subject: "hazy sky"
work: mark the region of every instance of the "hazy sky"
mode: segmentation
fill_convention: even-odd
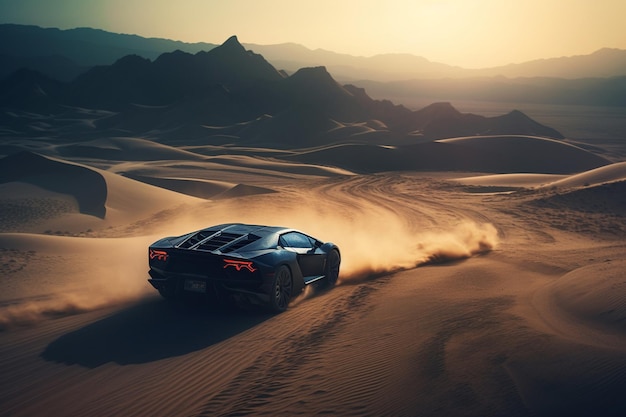
[[[93,27],[115,32],[136,34],[147,37],[160,37],[191,42],[201,41],[218,44],[235,34],[242,43],[272,44],[290,42],[299,43],[311,49],[320,48],[337,52],[365,56],[386,53],[409,53],[439,62],[466,67],[484,67],[551,57],[587,54],[604,47],[626,49],[626,0],[306,0],[43,0],[0,0],[0,23],[18,23],[60,28]]]

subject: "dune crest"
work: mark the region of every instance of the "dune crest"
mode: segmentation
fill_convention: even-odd
[[[578,147],[556,140],[531,136],[516,135],[504,136],[478,136],[473,136],[393,146],[385,146],[374,144],[341,144],[298,152],[283,158],[304,163],[321,164],[325,163],[362,173],[393,171],[456,171],[494,173],[570,174],[597,168],[610,164],[609,160]]]
[[[545,184],[544,187],[557,187],[562,188],[585,187],[593,185],[600,185],[605,183],[621,181],[626,181],[626,162],[618,162],[569,176],[565,178]]]
[[[150,140],[130,137],[110,137],[69,144],[57,145],[52,148],[60,155],[65,158],[92,158],[110,161],[140,161],[163,160],[201,160],[203,157],[194,153],[158,143]]]

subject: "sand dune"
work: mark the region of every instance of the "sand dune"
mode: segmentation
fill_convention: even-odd
[[[578,172],[608,164],[607,160],[575,146],[557,140],[538,137],[511,135],[509,136],[479,136],[441,140],[437,142],[458,146],[465,153],[465,157],[479,164],[484,161],[486,165],[500,166],[503,173],[519,172],[544,173],[565,173]]]
[[[272,193],[276,192],[274,190],[267,188],[260,187],[243,184],[237,184],[237,185],[214,196],[215,199],[235,198],[240,197],[256,195],[261,194]]]
[[[562,319],[563,314],[573,324],[580,328],[588,327],[599,330],[595,333],[602,335],[606,332],[607,347],[615,346],[614,343],[619,343],[619,338],[626,334],[626,328],[622,325],[626,318],[626,306],[622,292],[615,290],[624,286],[623,272],[626,262],[622,259],[604,259],[601,263],[585,266],[567,273],[546,289],[548,299],[552,301],[555,307],[562,310],[562,314],[558,317]],[[569,335],[573,337],[579,337],[583,343],[603,343],[597,337],[586,341],[584,332],[574,332]]]
[[[125,175],[132,179],[180,193],[200,198],[209,199],[234,198],[258,194],[271,193],[275,192],[273,189],[243,184],[234,184],[223,181],[218,181],[184,178],[164,178],[134,175]]]
[[[124,137],[112,137],[108,138],[98,139],[71,144],[57,145],[52,148],[62,157],[67,158],[90,158],[114,161],[119,160],[137,161],[158,160],[198,160],[203,159],[202,156],[183,150],[148,140],[136,138]]]
[[[49,158],[30,152],[21,152],[0,160],[0,183],[20,182],[34,185],[50,191],[69,195],[76,199],[80,212],[86,214],[104,218],[106,212],[105,205],[107,198],[107,185],[102,175],[86,167]]]
[[[119,216],[121,222],[126,223],[131,219],[143,216],[177,206],[185,204],[193,204],[199,201],[194,198],[186,195],[161,188],[148,185],[111,173],[104,171],[100,171],[106,181],[109,188],[109,194],[107,200],[107,206],[108,218],[113,221],[113,216]]]
[[[579,148],[556,140],[527,136],[476,136],[397,146],[390,146],[351,144],[327,147],[303,152],[283,158],[308,163],[325,163],[359,172],[374,172],[408,170],[431,171],[451,171],[508,173],[572,174],[606,165],[611,161]]]
[[[78,204],[75,198],[68,194],[55,192],[30,184],[22,182],[8,182],[0,185],[0,232],[15,231],[42,231],[43,224],[50,219],[57,219],[61,216],[80,213]]]
[[[319,165],[310,165],[298,163],[299,164],[289,163],[274,159],[264,159],[242,155],[233,155],[231,156],[222,156],[210,157],[208,161],[221,164],[228,165],[282,172],[291,173],[302,175],[320,175],[324,176],[337,175],[352,175],[353,173],[344,169]]]
[[[457,182],[467,185],[493,187],[529,188],[541,186],[568,177],[563,175],[547,174],[499,174],[495,175],[485,175],[459,178],[453,179]]]
[[[617,181],[626,181],[626,162],[621,162],[608,165],[564,178],[545,185],[545,187],[558,187],[567,188],[580,187],[600,184]]]
[[[290,185],[295,181],[342,176],[355,175],[348,170],[320,165],[302,164],[261,157],[252,157],[245,155],[222,155],[209,157],[202,161],[173,160],[165,161],[146,161],[111,163],[102,163],[102,167],[113,173],[178,192],[202,198],[210,198],[239,184],[271,190]]]
[[[223,181],[215,181],[198,179],[186,178],[157,177],[126,174],[125,176],[132,179],[162,188],[200,198],[208,199],[235,187],[237,185]]]
[[[598,168],[571,175],[537,174],[508,174],[486,175],[456,178],[455,181],[465,185],[489,187],[510,187],[511,189],[522,188],[564,188],[562,189],[585,187],[626,180],[626,163],[614,163]]]
[[[41,232],[48,231],[56,231],[74,233],[117,225],[128,224],[155,213],[177,206],[194,203],[200,201],[188,196],[128,179],[109,172],[27,152],[22,152],[0,160],[0,186],[4,192],[0,204],[3,212],[1,230]]]
[[[594,215],[606,215],[610,216],[615,220],[612,224],[607,221],[603,232],[608,233],[616,233],[619,237],[622,231],[626,230],[626,225],[623,220],[624,214],[626,207],[626,181],[618,181],[582,188],[559,190],[553,191],[534,202],[535,206],[546,208],[554,210],[565,209],[575,210],[586,215],[590,221],[591,220]],[[589,221],[581,221],[581,225],[589,223]]]

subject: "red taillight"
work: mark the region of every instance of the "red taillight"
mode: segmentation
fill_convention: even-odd
[[[224,266],[223,268],[225,269],[230,266],[234,267],[237,271],[241,271],[242,269],[246,269],[251,272],[255,272],[257,269],[253,267],[253,262],[251,261],[242,261],[238,260],[224,259]]]
[[[149,257],[151,260],[155,260],[164,262],[167,261],[169,254],[165,251],[150,249],[149,252]]]

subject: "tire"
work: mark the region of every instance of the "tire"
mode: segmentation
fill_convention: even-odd
[[[293,284],[291,272],[287,266],[282,265],[275,272],[269,294],[269,302],[268,306],[271,311],[278,313],[284,312],[287,309],[293,293]]]
[[[322,289],[328,289],[334,287],[336,284],[338,279],[341,260],[341,258],[339,253],[336,249],[332,249],[329,253],[326,260],[325,276],[322,280],[318,281],[317,288]]]

